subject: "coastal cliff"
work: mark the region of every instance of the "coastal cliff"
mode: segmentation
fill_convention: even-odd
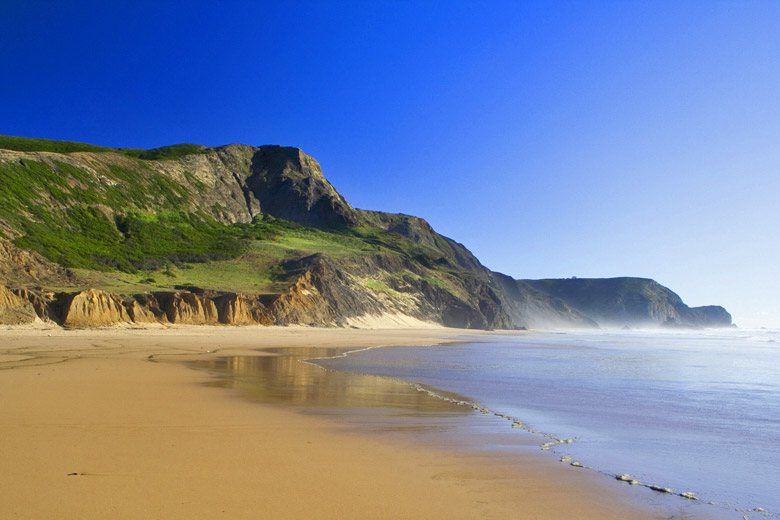
[[[525,280],[521,282],[533,287],[565,302],[571,307],[578,310],[604,327],[641,327],[651,325],[659,325],[669,327],[727,327],[731,325],[731,315],[721,306],[688,307],[677,294],[652,279],[622,277],[606,279],[583,279],[579,278],[561,279]]]
[[[677,324],[695,326],[728,326],[731,318],[722,308],[688,308],[675,296],[639,309],[630,298],[647,299],[647,291],[638,286],[611,293],[608,284],[575,285],[545,281],[516,280],[485,268],[466,247],[435,232],[429,224],[418,217],[354,209],[324,177],[318,163],[299,149],[286,147],[233,145],[211,148],[195,145],[179,145],[150,150],[113,149],[84,144],[0,136],[0,169],[4,182],[0,195],[0,286],[0,323],[13,324],[46,319],[72,328],[124,323],[348,326],[363,318],[395,317],[453,327],[495,329]]]

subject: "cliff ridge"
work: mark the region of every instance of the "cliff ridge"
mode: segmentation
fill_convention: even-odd
[[[731,317],[722,307],[687,308],[675,294],[652,281],[639,282],[578,281],[516,280],[488,269],[463,245],[436,232],[425,220],[412,216],[354,209],[325,178],[317,161],[295,147],[231,145],[213,147],[185,144],[149,150],[115,149],[77,143],[0,136],[0,174],[4,180],[0,194],[0,261],[0,323],[22,323],[41,318],[72,327],[100,326],[120,323],[253,324],[348,326],[365,318],[388,316],[454,327],[496,329],[654,325],[728,326]]]

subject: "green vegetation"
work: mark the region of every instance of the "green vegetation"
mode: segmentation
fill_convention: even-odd
[[[246,249],[236,231],[204,215],[171,212],[159,214],[132,213],[118,216],[112,221],[96,207],[84,207],[76,206],[68,209],[55,219],[49,216],[42,222],[26,221],[23,225],[24,235],[14,241],[18,246],[34,250],[53,261],[65,266],[101,270],[115,269],[132,272],[142,269],[155,269],[169,263],[198,262],[230,258],[240,255]]]
[[[52,161],[53,166],[46,163],[27,159],[11,163],[0,163],[0,175],[3,181],[0,185],[0,199],[7,203],[0,208],[0,218],[10,222],[18,222],[25,211],[46,220],[41,212],[45,213],[54,205],[104,205],[111,208],[149,208],[162,207],[166,209],[176,208],[189,201],[189,194],[186,188],[176,183],[164,175],[150,169],[141,162],[137,168],[132,168],[111,164],[101,180],[84,170],[63,161]]]
[[[41,151],[61,153],[84,152],[115,152],[116,150],[111,148],[76,142],[19,137],[0,135],[0,148],[4,149],[22,151]]]
[[[225,226],[224,232],[235,233],[246,249],[234,258],[205,262],[182,262],[178,263],[161,260],[155,265],[149,261],[145,267],[134,271],[106,270],[102,271],[80,268],[75,269],[76,275],[88,285],[117,293],[134,294],[147,291],[172,290],[176,287],[190,285],[214,290],[269,294],[278,294],[287,290],[297,273],[286,268],[284,262],[301,259],[314,253],[325,253],[331,256],[345,256],[356,255],[366,252],[366,244],[354,238],[301,227],[283,220],[269,219],[258,219],[255,223],[230,226]],[[146,224],[159,223],[151,214],[137,214],[134,222],[142,221]]]
[[[416,242],[398,233],[389,232],[377,227],[364,224],[354,228],[338,231],[339,233],[354,237],[362,241],[369,246],[373,247],[375,251],[398,254],[414,259],[428,269],[445,273],[453,273],[462,271],[447,258],[447,254],[452,252],[450,246],[443,242],[431,246]]]
[[[362,280],[362,285],[372,290],[372,291],[385,294],[396,300],[399,300],[407,302],[409,301],[409,297],[400,292],[393,289],[382,281],[373,279]]]
[[[146,160],[169,160],[181,158],[186,155],[206,153],[213,149],[201,145],[193,144],[178,144],[152,149],[126,149],[122,148],[116,149],[117,152],[128,156]]]
[[[223,224],[203,211],[187,209],[191,197],[187,189],[139,161],[138,166],[109,164],[100,177],[65,161],[42,162],[23,159],[0,164],[0,198],[4,203],[0,208],[0,222],[22,234],[14,240],[18,246],[39,252],[45,257],[66,267],[107,272],[118,271],[134,275],[123,283],[137,284],[141,279],[135,273],[144,274],[143,278],[167,282],[173,279],[198,284],[210,280],[221,287],[250,287],[259,290],[280,282],[289,274],[277,266],[283,261],[320,253],[336,256],[363,254],[376,251],[401,252],[409,248],[408,241],[400,237],[386,237],[377,229],[333,233],[305,228],[287,221],[265,217],[250,223]],[[222,216],[224,209],[215,202],[212,215]],[[181,273],[183,266],[197,263],[186,273]]]
[[[272,290],[290,276],[279,264],[284,260],[297,259],[315,253],[343,256],[374,251],[377,247],[352,234],[337,234],[303,227],[286,221],[265,217],[250,223],[223,224],[202,211],[187,210],[190,196],[186,188],[141,164],[137,168],[109,164],[101,180],[83,169],[62,161],[47,163],[25,159],[0,165],[3,181],[0,185],[0,222],[22,234],[13,241],[19,246],[36,251],[48,259],[67,267],[101,272],[120,271],[118,286],[157,287],[159,283],[189,283],[236,290],[240,289],[258,292]]]
[[[403,296],[388,285],[388,276],[414,276],[455,294],[460,290],[456,279],[463,270],[448,259],[454,258],[450,244],[433,233],[425,244],[384,228],[387,222],[368,220],[361,226],[324,231],[261,215],[252,222],[227,224],[229,212],[217,199],[208,207],[194,207],[199,200],[195,192],[205,188],[190,172],[183,171],[186,180],[182,186],[144,161],[152,159],[164,160],[212,150],[199,145],[185,144],[149,150],[115,149],[70,142],[0,136],[0,148],[28,151],[120,153],[127,158],[109,158],[83,167],[84,162],[64,156],[0,161],[0,233],[20,247],[36,251],[48,259],[76,271],[79,277],[91,286],[128,294],[191,285],[217,290],[268,293],[284,291],[297,274],[295,261],[316,253],[350,259],[373,253],[401,255],[419,262],[427,276],[381,272],[377,279],[365,282],[368,288],[397,297]],[[416,223],[411,224],[412,233],[417,233]]]
[[[49,259],[67,267],[100,270],[117,270],[129,273],[159,271],[176,275],[176,271],[170,269],[171,264],[180,268],[185,264],[235,259],[244,255],[243,262],[254,270],[269,268],[283,259],[300,258],[316,252],[337,256],[365,252],[365,245],[356,239],[301,227],[285,221],[275,219],[259,220],[250,224],[223,224],[204,214],[166,211],[156,213],[137,210],[117,216],[112,220],[95,207],[74,206],[56,218],[42,212],[38,215],[44,221],[25,221],[22,225],[25,234],[14,242],[19,246],[37,251]],[[196,268],[185,277],[190,278],[199,275]],[[213,271],[201,266],[200,271]]]
[[[376,292],[390,293],[395,292],[385,283],[381,281],[369,279],[363,281],[363,285]]]
[[[154,207],[161,206],[167,209],[177,207],[189,201],[189,196],[186,189],[169,178],[154,171],[142,164],[140,168],[132,169],[115,165],[109,165],[110,176],[121,183],[121,189],[110,189],[106,190],[112,204],[132,204],[139,207]]]
[[[0,135],[0,149],[32,152],[39,151],[61,153],[65,154],[76,152],[111,153],[117,153],[144,160],[166,160],[177,159],[186,155],[201,153],[206,153],[212,149],[201,145],[193,144],[180,144],[151,149],[112,148],[77,142],[20,137]]]
[[[459,276],[463,278],[464,274],[462,272],[458,275],[446,272],[433,270],[429,270],[426,276],[422,276],[415,273],[407,272],[397,272],[388,274],[392,278],[401,279],[405,281],[424,281],[448,292],[457,298],[465,300],[469,298],[468,294],[462,287]]]
[[[202,213],[191,214],[179,209],[189,200],[188,191],[169,178],[144,166],[134,169],[109,164],[109,171],[100,179],[77,167],[61,161],[54,161],[53,165],[21,158],[18,162],[3,163],[0,168],[3,181],[0,185],[0,220],[23,235],[14,241],[21,247],[35,250],[51,260],[68,267],[132,270],[154,267],[164,262],[200,261],[235,257],[245,249],[240,242],[244,231],[225,232],[225,225]],[[125,211],[115,216],[114,208]],[[146,208],[160,208],[160,214]]]

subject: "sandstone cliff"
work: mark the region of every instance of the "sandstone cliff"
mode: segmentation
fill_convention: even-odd
[[[164,310],[167,321],[171,323],[186,324],[215,324],[219,323],[219,319],[216,306],[213,301],[209,298],[188,292],[184,292],[166,293],[162,292],[153,294],[159,303],[159,307]]]
[[[48,261],[39,254],[31,251],[21,249],[8,240],[0,237],[0,285],[7,285],[12,284],[27,286],[37,286],[55,284],[66,285],[74,281],[73,275],[66,269],[55,263]]]
[[[30,302],[4,287],[0,286],[0,324],[16,325],[30,323],[34,322],[38,317],[34,308]]]
[[[113,325],[119,323],[127,323],[131,320],[120,298],[104,291],[90,289],[85,291],[74,294],[64,302],[64,307],[61,319],[63,326],[79,328]]]

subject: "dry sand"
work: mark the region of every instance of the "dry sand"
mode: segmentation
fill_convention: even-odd
[[[180,364],[150,362],[148,356],[159,358],[253,354],[259,346],[353,346],[431,344],[465,333],[450,329],[398,330],[361,330],[259,327],[180,327],[164,329],[67,331],[37,328],[0,330],[0,518],[158,519],[299,519],[303,518],[396,519],[464,519],[487,518],[518,519],[597,519],[655,518],[623,501],[603,480],[535,454],[509,461],[487,453],[471,453],[417,444],[412,436],[389,439],[346,432],[324,419],[301,414],[282,406],[264,405],[242,400],[234,392],[203,386],[210,376]]]

